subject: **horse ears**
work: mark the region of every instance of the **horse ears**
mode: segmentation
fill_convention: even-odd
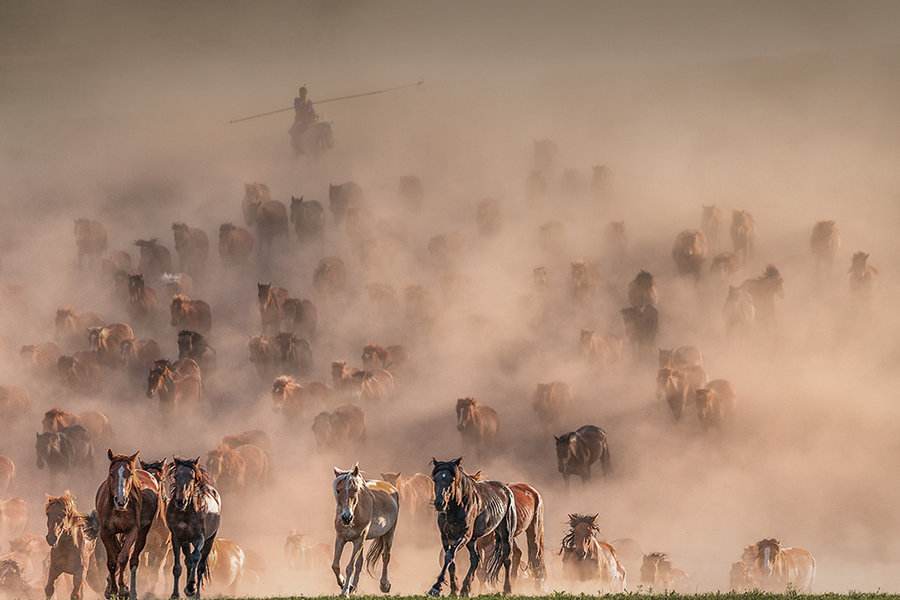
[[[199,464],[200,460],[200,456],[198,456],[190,462],[195,465]]]
[[[461,463],[462,461],[462,457],[457,457],[459,458],[454,459],[451,461],[454,465],[458,467]]]
[[[333,466],[333,472],[336,478],[337,477],[341,475],[344,474],[344,471],[335,466],[334,468]]]
[[[437,466],[438,462],[436,458],[434,457],[432,457],[431,461],[433,465],[433,466]]]
[[[354,476],[358,476],[360,471],[358,462],[356,463],[353,468],[351,472],[352,475]]]
[[[111,462],[114,456],[114,455],[111,449],[108,448],[107,453],[108,458]]]
[[[130,457],[129,455],[129,460],[132,462],[134,462],[138,457],[140,453],[139,449],[138,451],[137,451],[133,454]]]
[[[561,438],[555,435],[553,435],[555,441],[558,442],[562,439]]]

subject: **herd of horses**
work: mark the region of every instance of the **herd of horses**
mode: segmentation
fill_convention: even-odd
[[[267,184],[246,183],[241,210],[244,227],[226,221],[218,229],[218,269],[240,275],[250,293],[255,274],[268,273],[290,239],[319,257],[301,296],[267,279],[254,282],[258,331],[247,331],[241,375],[271,399],[271,410],[295,435],[308,435],[321,454],[360,455],[369,441],[369,420],[392,403],[421,372],[416,342],[407,336],[398,344],[367,343],[359,356],[360,369],[343,360],[322,361],[333,306],[343,306],[354,293],[364,298],[374,313],[428,338],[441,314],[432,287],[415,283],[400,291],[381,281],[359,287],[355,263],[373,265],[382,257],[384,242],[371,232],[373,208],[360,185],[352,182],[329,186],[328,210],[315,200],[293,197],[288,205],[273,198]],[[231,316],[216,311],[227,302],[198,297],[210,287],[214,259],[206,231],[177,222],[172,225],[176,258],[158,238],[136,240],[139,258],[113,247],[104,223],[78,218],[74,228],[78,272],[100,280],[120,320],[106,320],[97,313],[61,305],[53,322],[54,339],[21,345],[20,356],[30,378],[54,389],[52,396],[80,409],[79,399],[106,402],[112,395],[144,395],[158,404],[156,425],[190,422],[213,410],[218,381],[234,368],[233,349],[214,346],[217,331]],[[171,566],[172,596],[198,597],[208,581],[225,578],[222,590],[237,590],[237,571],[254,572],[255,553],[217,534],[234,513],[228,497],[264,488],[273,478],[274,445],[267,431],[251,429],[225,437],[203,457],[142,461],[138,453],[105,452],[108,466],[89,511],[80,510],[72,493],[46,497],[46,598],[52,598],[60,574],[72,575],[72,600],[81,599],[84,584],[107,597],[138,597],[139,580],[154,590],[162,566]],[[331,568],[342,596],[359,590],[361,573],[381,564],[380,591],[392,591],[389,569],[398,523],[437,528],[440,538],[439,571],[428,594],[468,594],[478,585],[508,593],[524,578],[543,591],[550,570],[545,549],[546,502],[535,484],[494,480],[468,471],[459,459],[432,460],[432,474],[383,472],[380,479],[366,477],[359,465],[334,471],[334,543]],[[571,336],[572,358],[599,377],[624,365],[656,363],[656,400],[675,428],[692,421],[701,435],[726,436],[740,409],[738,388],[725,377],[709,378],[703,352],[692,344],[660,349],[661,295],[654,275],[642,268],[619,294],[618,330],[581,329]],[[756,249],[756,219],[746,210],[734,210],[728,230],[732,248],[724,250],[724,214],[717,206],[703,206],[699,227],[677,233],[670,253],[675,276],[689,286],[709,281],[727,291],[720,318],[727,339],[774,330],[785,285],[779,268],[771,263],[740,283],[732,279],[751,265]],[[643,553],[633,539],[605,540],[599,514],[571,513],[557,552],[565,579],[595,591],[618,592],[637,588],[693,592],[697,583],[664,552]],[[567,415],[582,402],[567,380],[536,381],[527,408],[548,442],[553,436],[557,469],[567,490],[572,476],[587,486],[595,473],[605,478],[614,474],[613,443],[605,429],[590,422],[566,432]],[[75,412],[47,405],[35,442],[36,467],[47,470],[54,490],[94,475],[106,449],[122,445],[106,412],[94,409]],[[732,590],[811,591],[816,563],[809,552],[765,538],[746,547],[729,572]],[[603,231],[604,263],[583,259],[569,263],[563,310],[589,311],[610,286],[605,266],[628,255],[624,222],[611,222]],[[456,428],[465,455],[482,463],[502,453],[503,409],[467,395],[455,401]],[[464,243],[450,232],[429,239],[426,263],[445,293],[459,285],[453,260]],[[535,328],[543,326],[557,296],[547,264],[534,267],[523,303]],[[0,386],[0,413],[4,427],[25,428],[40,395],[22,384]],[[817,273],[829,274],[842,243],[836,222],[823,220],[813,226],[809,242]],[[0,557],[0,591],[12,597],[31,596],[21,552]],[[527,179],[526,202],[552,195],[548,166],[554,147],[542,141],[535,148],[535,169]],[[22,543],[27,511],[19,497],[0,502],[0,526],[12,545]],[[871,298],[878,271],[857,251],[849,269],[849,290],[860,299]],[[503,209],[496,199],[479,201],[474,218],[477,235],[489,239],[503,229]],[[321,556],[325,550],[293,532],[284,546],[290,565],[325,567],[308,552]],[[413,213],[424,203],[424,187],[418,177],[402,177],[398,195]],[[549,221],[539,226],[536,239],[549,256],[558,250],[561,222]],[[596,199],[608,193],[610,171],[595,167],[589,188]],[[0,493],[6,494],[17,472],[12,460],[0,455]],[[353,260],[324,253],[329,235],[347,240]],[[501,369],[514,370],[525,350],[513,345],[497,359]],[[465,548],[469,563],[460,584],[456,566]],[[565,172],[561,189],[577,186],[573,174]],[[351,544],[349,561],[341,568],[345,545]]]

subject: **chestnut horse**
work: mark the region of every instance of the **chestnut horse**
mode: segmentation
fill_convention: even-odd
[[[108,474],[98,489],[95,500],[99,526],[99,536],[106,550],[108,575],[104,594],[106,598],[128,595],[131,600],[137,600],[137,571],[148,534],[158,511],[159,499],[159,484],[151,474],[139,469],[138,451],[129,456],[113,454],[112,450],[108,450],[109,466]],[[130,565],[130,586],[125,586],[125,566]]]
[[[72,585],[71,600],[81,600],[83,583],[86,581],[95,592],[102,593],[102,579],[94,552],[97,539],[96,523],[89,524],[91,517],[78,512],[74,497],[67,491],[60,497],[48,496],[45,506],[47,521],[46,541],[50,547],[50,553],[47,583],[44,590],[47,598],[51,598],[54,592],[55,582],[61,574],[72,575]]]

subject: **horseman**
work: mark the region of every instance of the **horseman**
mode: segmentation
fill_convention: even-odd
[[[292,133],[296,132],[297,135],[302,135],[314,122],[318,120],[318,116],[314,110],[312,101],[308,99],[306,86],[299,87],[298,96],[294,100],[294,108],[295,116],[294,123],[292,127]]]

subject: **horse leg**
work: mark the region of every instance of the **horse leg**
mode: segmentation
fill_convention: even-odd
[[[81,600],[82,596],[83,584],[86,567],[79,563],[75,568],[73,574],[73,588],[70,596],[70,600]]]
[[[200,598],[204,576],[207,574],[208,562],[208,557],[214,545],[216,534],[214,534],[207,538],[201,550],[200,555],[197,573],[196,590],[196,598]]]
[[[514,540],[511,553],[511,577],[513,580],[517,579],[518,573],[520,567],[522,555],[521,549]]]
[[[103,596],[108,600],[118,595],[118,587],[116,581],[117,557],[120,551],[119,543],[115,535],[104,530],[101,533],[101,540],[106,550],[107,566],[107,585]]]
[[[201,534],[193,541],[193,551],[187,556],[188,568],[188,573],[187,580],[184,592],[187,597],[194,597],[199,593],[198,578],[198,569],[205,540],[205,536]]]
[[[380,588],[381,592],[386,594],[390,592],[391,588],[391,585],[388,573],[388,569],[390,560],[394,533],[396,525],[381,538],[382,548],[382,574],[380,584]]]
[[[117,557],[117,572],[119,592],[120,597],[131,593],[125,583],[125,570],[129,560],[131,552],[137,536],[138,530],[134,529],[125,536],[120,550]]]
[[[362,552],[364,539],[364,535],[361,535],[352,541],[352,547],[350,559],[345,570],[345,580],[343,589],[340,596],[348,597],[352,592],[358,582],[359,572],[362,562]]]
[[[54,593],[56,580],[62,572],[58,567],[54,565],[52,559],[48,573],[48,579],[45,588],[45,595],[47,600],[51,599]]]
[[[458,590],[458,583],[456,571],[455,559],[453,563],[452,561],[448,567],[447,573],[449,577],[450,583],[450,590],[449,595],[454,597],[457,596]]]
[[[465,541],[465,537],[457,540],[455,544],[447,539],[442,534],[442,539],[444,543],[445,554],[442,568],[435,583],[428,592],[428,595],[435,597],[440,596],[441,589],[444,582],[447,571],[450,566],[454,567],[455,574],[455,554],[457,550]]]
[[[131,552],[129,567],[130,567],[130,600],[137,600],[137,573],[141,554],[145,546],[147,535],[149,531],[149,526],[138,530],[135,542]]]
[[[173,557],[173,571],[174,584],[172,593],[170,597],[171,599],[175,599],[179,598],[179,581],[182,570],[181,561],[181,545],[173,538],[171,542]]]
[[[471,587],[471,582],[480,562],[480,556],[476,546],[477,544],[477,540],[473,538],[466,545],[469,555],[470,563],[469,568],[463,580],[460,595],[465,597],[469,595]]]
[[[340,570],[340,560],[346,541],[338,536],[336,536],[334,547],[334,552],[332,566],[332,571],[334,572],[339,588],[343,590],[344,584],[344,580]]]

